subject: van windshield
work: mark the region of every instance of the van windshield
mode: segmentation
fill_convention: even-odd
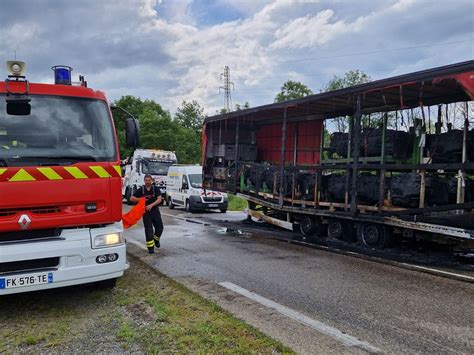
[[[70,164],[80,161],[112,161],[116,159],[115,136],[109,111],[106,103],[99,100],[51,96],[31,95],[31,114],[24,116],[8,115],[6,108],[5,95],[0,95],[0,166],[52,164]]]
[[[190,174],[188,175],[190,183],[193,188],[202,188],[202,175],[200,174]]]

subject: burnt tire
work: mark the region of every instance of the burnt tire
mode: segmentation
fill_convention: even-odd
[[[356,239],[354,235],[353,230],[352,223],[348,221],[333,219],[335,220],[330,220],[327,227],[327,231],[328,237],[342,241],[349,242],[355,242]]]
[[[368,248],[381,249],[391,246],[393,242],[393,237],[392,232],[390,228],[385,226],[371,223],[362,223],[357,226],[357,238],[360,243],[364,246]]]
[[[299,225],[300,227],[300,233],[305,237],[310,240],[316,240],[322,238],[326,236],[326,232],[325,227],[322,223],[321,219],[316,217],[304,216],[300,221]]]

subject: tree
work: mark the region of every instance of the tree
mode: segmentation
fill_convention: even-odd
[[[304,97],[314,93],[305,85],[299,82],[289,80],[285,82],[281,88],[281,92],[276,95],[274,102],[282,102],[288,100]]]
[[[241,105],[237,103],[236,105],[235,103],[235,111],[239,111],[241,110],[248,109],[250,107],[248,102],[247,101],[243,104],[245,105]]]
[[[362,71],[358,70],[350,70],[345,73],[343,77],[334,76],[334,78],[326,84],[322,91],[323,92],[332,91],[353,86],[365,83],[372,81],[371,80],[370,76]]]
[[[114,102],[115,105],[124,109],[132,114],[136,118],[139,120],[141,129],[141,140],[143,139],[143,135],[147,133],[143,128],[143,124],[146,116],[149,116],[150,114],[157,115],[157,117],[170,117],[169,112],[164,110],[159,104],[152,100],[141,100],[140,98],[130,95],[122,96],[122,97]],[[115,127],[116,128],[120,151],[120,155],[123,159],[132,153],[132,149],[125,146],[125,122],[127,115],[123,112],[119,110],[114,110],[113,115]]]
[[[174,118],[176,122],[182,126],[182,127],[192,129],[201,132],[203,123],[206,116],[204,113],[204,109],[195,99],[190,102],[183,100],[180,107],[178,107]]]
[[[334,78],[326,84],[326,86],[320,91],[323,92],[332,91],[341,89],[365,83],[370,82],[371,80],[370,76],[362,71],[358,70],[350,70],[342,77],[334,76]],[[334,119],[336,127],[339,132],[347,132],[349,124],[348,123],[348,117],[339,117]]]

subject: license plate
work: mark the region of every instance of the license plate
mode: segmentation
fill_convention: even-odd
[[[217,208],[218,206],[218,204],[209,204],[209,207],[212,208]]]
[[[30,286],[51,283],[53,283],[53,272],[47,272],[45,273],[39,273],[24,275],[17,275],[4,277],[0,277],[0,289],[8,289],[12,288]]]

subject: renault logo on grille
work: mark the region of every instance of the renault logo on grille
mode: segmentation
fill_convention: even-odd
[[[27,230],[31,222],[31,220],[28,215],[24,214],[22,215],[21,215],[18,221],[18,223],[20,226],[22,230]]]

